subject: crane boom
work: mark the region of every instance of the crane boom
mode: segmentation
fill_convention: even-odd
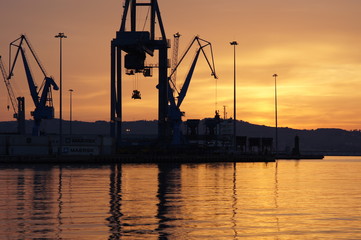
[[[21,53],[25,70],[26,75],[28,82],[29,87],[31,96],[34,103],[37,108],[38,104],[38,97],[37,86],[36,86],[31,72],[30,69],[25,53],[22,47],[21,46],[18,48]],[[14,68],[15,64],[16,60],[15,59],[13,66]],[[9,77],[11,76],[10,74]]]
[[[193,75],[200,52],[201,48],[197,51],[190,69],[188,73],[185,81],[183,85],[179,94],[177,103],[177,107],[180,107],[185,97],[189,87],[191,79]]]
[[[12,47],[16,47],[17,49],[14,59],[9,69],[9,74],[7,79],[9,80],[12,78],[14,70],[19,54],[19,52],[22,57],[23,63],[31,96],[35,106],[35,110],[30,113],[34,118],[33,135],[40,135],[40,124],[42,119],[54,119],[54,111],[52,95],[52,89],[56,90],[60,89],[55,82],[52,77],[47,76],[46,72],[40,61],[28,40],[25,35],[21,35],[19,38],[10,43],[10,58],[9,60],[11,64],[11,51]],[[37,64],[44,76],[43,83],[39,89],[36,84],[32,75],[27,57],[25,53],[24,44],[30,51]]]
[[[216,73],[215,68],[213,53],[212,47],[211,43],[197,36],[192,40],[192,42],[191,43],[177,64],[172,71],[169,77],[169,80],[170,86],[173,86],[173,90],[177,91],[178,95],[177,99],[178,97],[177,107],[181,107],[180,106],[186,95],[196,64],[200,53],[202,53],[206,60],[209,67],[211,71],[211,76],[212,76],[216,79],[218,78]],[[195,43],[197,43],[199,47],[193,60],[191,67],[185,80],[182,87],[180,92],[178,92],[174,82],[173,83],[172,78],[180,65],[190,50]],[[211,63],[204,50],[204,48],[208,46],[210,47],[211,59],[212,63]],[[173,98],[174,98],[173,94],[172,94],[168,97]]]

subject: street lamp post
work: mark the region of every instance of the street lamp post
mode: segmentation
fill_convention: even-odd
[[[55,36],[55,38],[59,38],[60,42],[60,81],[60,86],[59,109],[59,139],[60,137],[59,144],[60,144],[59,153],[60,155],[62,152],[62,39],[68,37],[63,33],[57,33],[59,34]]]
[[[70,135],[72,135],[72,94],[74,90],[72,89],[67,90],[69,91],[70,95]]]
[[[277,74],[273,74],[273,75],[275,82],[275,151],[277,157],[278,154],[278,121],[277,104],[277,79],[278,75]]]
[[[238,45],[238,43],[237,41],[233,41],[229,43],[234,47],[234,105],[234,111],[233,130],[233,134],[234,140],[233,138],[234,145],[234,149],[237,150],[236,132],[236,45]]]

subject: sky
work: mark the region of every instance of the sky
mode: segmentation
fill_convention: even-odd
[[[234,48],[229,43],[236,40],[237,119],[257,124],[275,126],[275,83],[272,75],[277,73],[278,126],[301,129],[340,128],[348,130],[361,129],[361,90],[361,0],[306,0],[302,1],[288,0],[181,0],[158,0],[167,37],[173,42],[173,34],[177,32],[181,34],[179,45],[180,56],[196,35],[212,43],[218,80],[213,79],[204,58],[199,59],[188,93],[180,109],[185,112],[184,120],[198,118],[213,117],[215,110],[219,110],[223,118],[225,108],[227,117],[233,117],[233,60]],[[0,54],[7,69],[8,66],[9,43],[23,34],[27,36],[49,75],[53,76],[59,84],[59,40],[53,37],[63,31],[68,38],[63,40],[63,119],[69,120],[70,98],[69,89],[73,89],[73,120],[89,121],[110,120],[110,43],[119,29],[123,8],[123,0],[31,0],[0,0]],[[153,77],[125,76],[123,83],[123,121],[157,120],[157,74],[155,69]],[[12,83],[17,95],[26,97],[26,118],[30,120],[33,107],[20,61],[15,69]],[[0,84],[0,121],[12,120],[12,112],[7,110],[8,99],[4,84]],[[177,76],[177,86],[181,85],[189,66],[188,59],[179,69]],[[53,92],[56,119],[59,117],[59,92]],[[144,25],[147,9],[140,11],[137,20],[140,29]],[[134,89],[141,91],[142,100],[130,99]],[[147,63],[156,63],[156,59],[147,57]],[[40,73],[37,82],[41,84],[42,78]],[[31,68],[36,74],[36,65]],[[168,56],[172,58],[172,48]]]

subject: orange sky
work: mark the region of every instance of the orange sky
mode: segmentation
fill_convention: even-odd
[[[171,39],[173,34],[177,32],[181,33],[179,54],[181,54],[195,35],[199,35],[213,44],[217,72],[219,76],[217,83],[211,78],[208,67],[203,59],[199,60],[188,94],[181,108],[186,112],[186,118],[197,118],[212,117],[216,108],[223,114],[223,106],[227,106],[228,118],[233,116],[233,48],[228,42],[238,40],[237,53],[237,118],[251,123],[274,126],[274,73],[278,73],[278,106],[279,126],[303,129],[312,129],[330,127],[349,129],[360,129],[361,103],[361,52],[359,48],[361,41],[361,0],[308,0],[300,1],[278,0],[229,0],[225,1],[211,0],[181,0],[158,0],[167,36]],[[27,35],[49,74],[59,80],[59,40],[53,37],[59,32],[63,32],[69,37],[63,41],[64,56],[63,71],[63,119],[69,119],[69,96],[68,89],[74,89],[73,100],[73,119],[86,121],[109,120],[110,42],[119,28],[122,11],[122,0],[97,1],[93,0],[31,0],[20,0],[12,1],[0,0],[0,53],[3,57],[4,63],[8,66],[8,44],[23,33]],[[153,78],[138,77],[137,88],[142,92],[142,100],[134,100],[130,98],[136,80],[132,77],[126,77],[124,81],[123,102],[124,120],[152,120],[157,118],[157,92],[155,88],[157,78],[156,73]],[[25,79],[22,78],[23,70],[19,62],[13,79],[20,95],[24,95],[27,100],[27,119],[31,118],[29,112],[33,109]],[[6,110],[7,101],[4,84],[1,84],[0,121],[12,120],[12,113]],[[184,78],[184,72],[188,70],[190,64],[183,64],[178,74],[178,83]],[[57,118],[59,107],[59,94],[55,91],[54,96]],[[145,14],[137,19],[141,27],[145,18]],[[151,59],[146,62],[156,62]]]

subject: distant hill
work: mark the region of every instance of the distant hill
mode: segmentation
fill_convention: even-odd
[[[328,129],[302,130],[287,128],[278,128],[279,151],[289,151],[293,148],[295,135],[300,137],[300,148],[302,153],[322,153],[328,155],[361,155],[361,131],[348,131],[340,129]],[[123,122],[122,127],[124,135],[130,136],[134,135],[153,136],[157,136],[157,121],[133,121],[131,122]],[[72,130],[73,134],[85,134],[110,135],[110,126],[109,122],[103,121],[90,122],[72,121]],[[275,128],[273,127],[252,124],[247,122],[237,121],[237,136],[262,137],[274,138],[275,134]],[[59,130],[59,120],[47,120],[43,122],[42,130],[48,134],[58,134]],[[9,122],[0,122],[0,134],[11,134],[16,132],[16,121]],[[63,133],[68,134],[70,130],[70,126],[68,121],[63,121]],[[32,120],[26,120],[26,129],[27,133],[31,133],[32,124]],[[199,128],[200,135],[205,132],[205,128],[204,121],[201,121]]]

